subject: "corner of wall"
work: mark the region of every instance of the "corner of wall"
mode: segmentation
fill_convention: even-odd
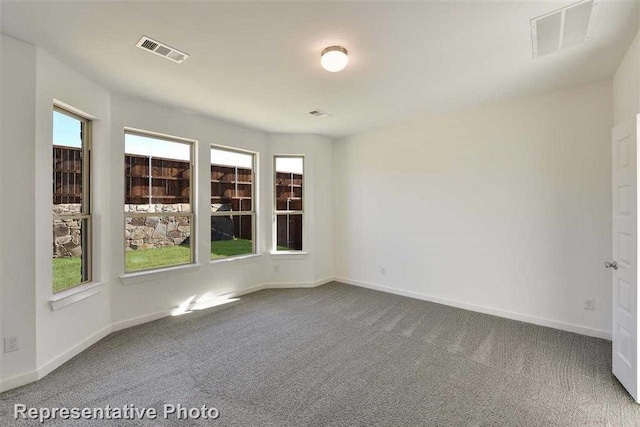
[[[633,40],[619,66],[612,80],[613,96],[613,107],[614,125],[618,125],[630,119],[640,112],[640,32],[638,32]]]

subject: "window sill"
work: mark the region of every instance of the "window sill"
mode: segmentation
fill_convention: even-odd
[[[225,258],[210,260],[211,265],[219,264],[223,264],[231,262],[246,263],[259,261],[262,257],[262,254],[249,254],[247,255],[243,255],[233,256]]]
[[[53,296],[49,301],[51,307],[54,312],[62,308],[87,298],[102,291],[101,287],[105,282],[91,282],[54,294]]]
[[[128,273],[126,273],[120,276],[120,280],[122,284],[127,285],[139,283],[154,280],[161,276],[171,276],[175,273],[194,271],[197,271],[202,266],[199,264],[187,264],[178,266],[162,268],[152,270]]]
[[[271,258],[284,259],[305,259],[309,256],[308,252],[304,251],[277,251],[271,252]]]

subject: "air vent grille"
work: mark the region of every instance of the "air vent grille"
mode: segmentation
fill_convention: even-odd
[[[168,58],[180,63],[186,59],[185,55],[175,50],[166,55]]]
[[[148,51],[172,61],[176,63],[181,63],[189,57],[189,55],[160,42],[156,41],[145,36],[143,36],[139,41],[136,46],[140,48]]]
[[[579,45],[589,40],[589,35],[600,0],[582,0],[564,8],[536,17],[531,20],[531,26],[533,53],[534,58],[551,53],[560,51],[569,47]]]
[[[158,48],[158,44],[152,41],[147,39],[140,45],[144,48],[150,50],[154,50],[157,46]]]
[[[309,114],[315,117],[325,119],[323,118],[328,118],[332,116],[332,115],[323,111],[316,109],[317,110],[310,111]]]

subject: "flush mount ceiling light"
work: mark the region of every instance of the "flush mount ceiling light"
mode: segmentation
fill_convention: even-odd
[[[331,46],[324,49],[321,54],[321,64],[324,69],[330,72],[338,72],[342,70],[347,66],[348,62],[348,58],[347,51],[344,47],[338,46]]]

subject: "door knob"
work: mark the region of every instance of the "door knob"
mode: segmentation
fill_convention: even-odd
[[[618,269],[618,265],[616,261],[612,261],[614,262],[605,262],[605,267],[608,268],[614,268],[612,269],[616,270]]]

